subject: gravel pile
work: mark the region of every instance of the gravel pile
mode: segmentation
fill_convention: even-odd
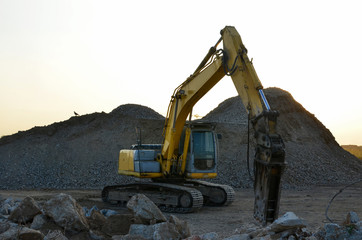
[[[0,189],[43,189],[52,188],[65,189],[80,188],[89,189],[101,188],[107,185],[128,182],[133,180],[117,174],[118,150],[128,148],[137,141],[136,127],[142,129],[142,138],[151,142],[162,142],[162,128],[164,124],[164,118],[160,115],[147,107],[128,104],[117,108],[110,113],[95,113],[71,118],[68,120],[43,127],[36,127],[27,131],[0,138]]]
[[[35,127],[27,131],[0,138],[0,189],[38,189],[57,188],[61,189],[82,188],[101,188],[105,186],[133,181],[132,178],[117,175],[118,150],[128,148],[137,141],[136,127],[142,129],[142,143],[161,143],[164,117],[147,107],[130,104],[120,106],[109,113],[95,113],[71,118],[65,121],[42,127]],[[271,106],[280,112],[278,131],[286,142],[286,159],[288,167],[283,178],[283,187],[307,187],[324,184],[344,184],[352,182],[362,177],[362,162],[344,150],[337,144],[332,135],[315,117],[294,100],[290,94],[280,89],[272,88],[265,91]],[[217,132],[224,136],[219,142],[220,158],[218,168],[220,176],[212,181],[231,185],[235,187],[252,187],[252,182],[248,176],[246,156],[247,136],[247,116],[238,96],[225,101],[207,115],[204,120],[215,122]],[[251,150],[250,159],[254,155]]]
[[[315,185],[330,185],[351,183],[362,178],[362,162],[352,155],[344,150],[340,147],[331,133],[314,115],[310,113],[300,104],[294,100],[291,94],[283,90],[276,88],[267,88],[265,93],[272,108],[278,110],[280,114],[278,120],[277,131],[282,136],[286,146],[286,161],[288,165],[282,179],[284,188],[297,187],[306,188]],[[247,172],[246,148],[247,140],[247,114],[238,96],[226,100],[215,109],[208,114],[204,119],[210,121],[214,121],[218,123],[216,130],[220,132],[225,136],[220,144],[222,146],[220,150],[221,154],[219,165],[223,180],[235,187],[251,187],[252,183]],[[250,164],[252,168],[253,153],[250,153]]]
[[[127,105],[122,105],[116,108],[110,112],[110,115],[117,117],[128,117],[140,119],[149,119],[164,120],[164,117],[150,108],[134,104],[125,104]]]

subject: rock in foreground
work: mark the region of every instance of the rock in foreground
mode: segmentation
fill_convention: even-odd
[[[215,232],[211,232],[193,236],[186,222],[172,215],[167,219],[152,202],[144,196],[138,195],[132,200],[130,214],[121,215],[113,211],[111,215],[105,211],[101,211],[94,207],[86,211],[70,196],[66,194],[59,194],[42,204],[36,202],[31,198],[27,198],[20,202],[8,200],[0,201],[1,208],[10,202],[19,207],[31,202],[35,206],[40,206],[41,212],[36,215],[25,223],[25,221],[18,221],[21,215],[16,218],[8,217],[14,212],[20,213],[14,206],[9,215],[0,215],[0,240],[6,240],[22,239],[27,240],[94,240],[105,240],[158,239],[219,240],[219,235]],[[276,239],[289,240],[333,240],[337,239],[354,240],[362,240],[362,222],[355,212],[349,212],[343,224],[329,223],[315,232],[308,231],[307,223],[292,212],[288,212],[268,226],[264,227],[256,224],[244,224],[223,240],[272,240]],[[25,220],[28,215],[28,211],[23,211]],[[151,214],[145,209],[151,209],[156,213]],[[137,212],[133,209],[143,209]]]

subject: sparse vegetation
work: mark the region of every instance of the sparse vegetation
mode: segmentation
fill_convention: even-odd
[[[355,156],[361,160],[362,160],[362,146],[352,145],[341,145],[341,147]]]

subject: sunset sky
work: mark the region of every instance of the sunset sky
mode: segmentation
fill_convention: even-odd
[[[360,0],[326,1],[241,1],[194,1],[151,1],[141,0],[137,1],[39,0],[0,0],[0,136],[11,134],[38,126],[42,126],[69,119],[75,111],[82,115],[95,112],[110,112],[121,104],[134,103],[150,107],[165,116],[172,91],[194,71],[208,50],[220,37],[219,31],[227,25],[235,26],[241,36],[258,75],[264,87],[279,87],[291,93],[296,100],[312,113],[332,132],[339,144],[351,144],[362,145],[362,33],[361,29],[362,17]],[[227,98],[237,95],[230,78],[226,77],[194,108],[194,113],[203,116]]]

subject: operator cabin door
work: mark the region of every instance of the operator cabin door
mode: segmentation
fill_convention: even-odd
[[[192,164],[191,168],[191,172],[216,172],[216,143],[214,134],[212,131],[192,130],[190,145],[191,149],[191,164]]]

